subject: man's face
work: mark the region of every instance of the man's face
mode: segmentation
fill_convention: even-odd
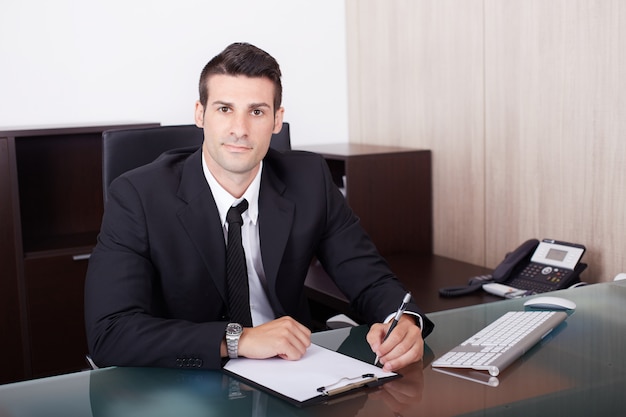
[[[195,116],[196,126],[204,128],[203,155],[211,172],[222,185],[224,179],[243,182],[254,177],[258,171],[260,162],[268,152],[272,133],[278,133],[282,126],[283,107],[274,113],[274,84],[268,78],[252,78],[244,76],[212,75],[208,81],[208,99],[205,109],[200,102],[196,103]]]

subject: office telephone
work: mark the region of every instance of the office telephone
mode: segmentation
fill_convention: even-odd
[[[588,266],[580,261],[586,249],[583,245],[546,239],[540,241],[536,239],[529,239],[513,251],[507,254],[504,259],[495,269],[492,274],[472,278],[467,287],[456,287],[440,289],[440,294],[445,297],[459,296],[473,292],[481,288],[488,292],[504,297],[510,298],[556,290],[566,288],[580,281],[579,275]]]

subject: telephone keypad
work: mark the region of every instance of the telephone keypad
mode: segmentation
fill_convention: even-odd
[[[572,271],[543,265],[534,263],[529,263],[521,272],[519,277],[511,284],[516,288],[537,292],[544,292],[553,290],[558,284],[558,283],[567,278],[567,277]]]

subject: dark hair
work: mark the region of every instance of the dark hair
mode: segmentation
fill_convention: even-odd
[[[274,102],[274,113],[280,107],[282,100],[282,95],[281,72],[277,61],[270,55],[266,52],[248,43],[233,43],[209,61],[203,69],[201,73],[199,85],[199,95],[200,103],[206,108],[208,97],[208,78],[212,75],[216,74],[231,75],[235,76],[242,75],[249,77],[265,77],[269,79],[273,82],[275,87]]]

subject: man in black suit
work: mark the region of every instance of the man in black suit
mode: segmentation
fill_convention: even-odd
[[[390,323],[382,324],[398,307],[406,291],[389,269],[333,182],[324,159],[316,154],[296,151],[281,153],[269,148],[271,136],[281,130],[283,118],[281,76],[279,66],[271,56],[250,44],[232,44],[205,66],[200,79],[200,98],[195,107],[195,123],[205,131],[202,148],[194,152],[170,152],[152,163],[122,175],[111,184],[98,242],[90,260],[85,289],[86,327],[90,354],[97,365],[219,368],[226,357],[300,359],[310,344],[309,313],[303,286],[310,261],[316,256],[359,314],[372,325],[366,339],[387,370],[395,370],[422,359],[424,337],[432,330],[433,324],[411,303],[388,340],[382,341]],[[227,297],[226,262],[227,210],[245,199],[249,208],[243,212],[242,236],[249,287],[249,305],[252,325],[231,327],[232,306]]]

